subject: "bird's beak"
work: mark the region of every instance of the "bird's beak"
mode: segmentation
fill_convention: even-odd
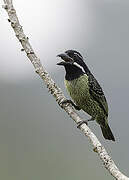
[[[67,55],[66,53],[63,53],[56,56],[59,57],[64,60],[64,61],[57,63],[57,65],[61,65],[72,64],[74,62],[72,58]]]
[[[62,54],[58,54],[57,57],[61,57],[62,58],[67,56],[67,54],[65,53],[60,53]]]
[[[58,65],[62,65],[63,66],[67,64],[66,62],[62,61],[56,64]]]

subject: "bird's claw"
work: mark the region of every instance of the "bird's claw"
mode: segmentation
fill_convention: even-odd
[[[60,104],[61,108],[63,105],[64,104],[68,103],[71,104],[76,110],[80,110],[80,108],[76,105],[74,104],[72,100],[66,99],[67,100],[63,100]]]
[[[69,101],[71,100],[66,100],[68,99],[64,100],[58,104],[62,107],[63,107],[64,104],[69,103],[71,103]]]
[[[79,127],[83,124],[86,124],[88,127],[88,120],[83,120],[85,121],[81,121],[77,123],[77,128],[81,128]]]

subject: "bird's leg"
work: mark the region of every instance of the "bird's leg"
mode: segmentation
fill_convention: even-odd
[[[63,101],[62,100],[61,105],[68,103],[69,103],[77,110],[81,110],[80,106],[79,108],[76,104],[74,104],[72,100],[69,100],[67,99]]]
[[[93,117],[87,120],[82,121],[78,123],[77,128],[81,128],[79,127],[83,124],[89,125],[88,124],[89,121],[94,121],[95,119]]]

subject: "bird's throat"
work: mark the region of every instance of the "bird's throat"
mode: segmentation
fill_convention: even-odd
[[[67,65],[69,66],[65,66],[66,73],[65,78],[66,80],[70,81],[80,77],[80,76],[84,74],[84,73],[81,69],[77,67],[72,65]]]

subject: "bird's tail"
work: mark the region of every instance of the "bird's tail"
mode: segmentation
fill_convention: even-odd
[[[105,126],[100,126],[102,131],[102,133],[105,139],[106,139],[110,140],[115,141],[114,135],[113,134],[108,124],[107,125],[107,122]]]

